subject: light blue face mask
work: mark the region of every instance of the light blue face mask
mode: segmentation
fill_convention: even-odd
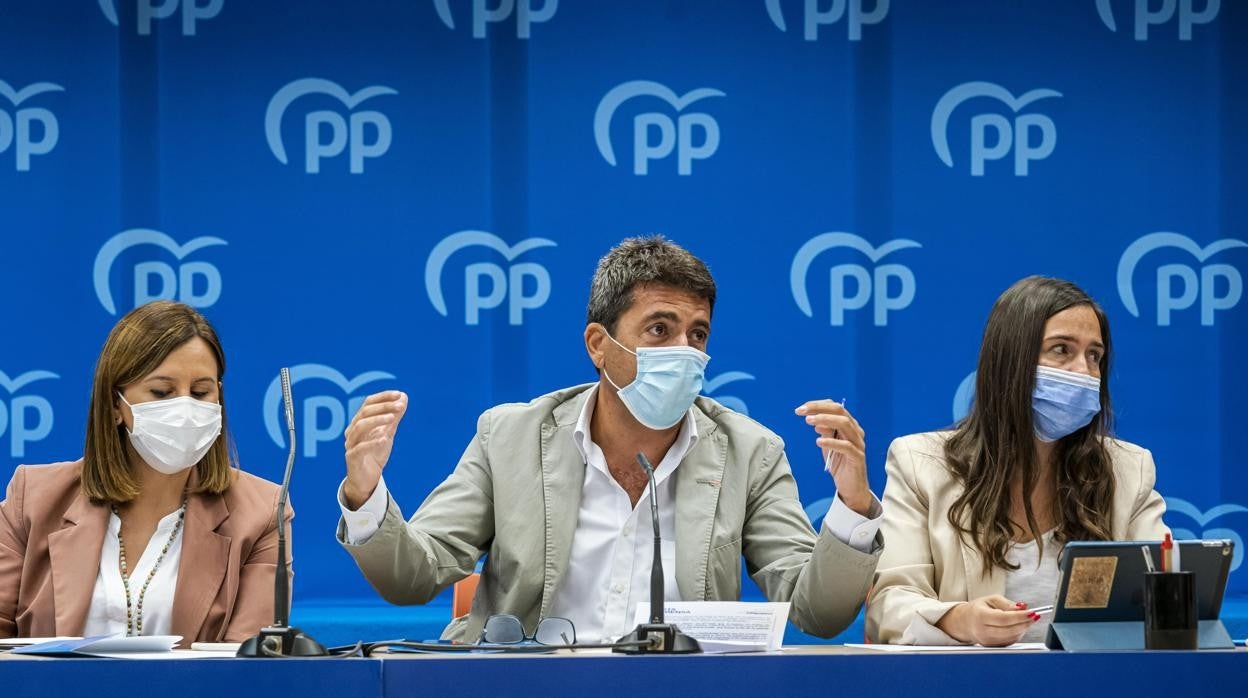
[[[1100,379],[1083,374],[1039,365],[1037,369],[1036,383],[1033,395],[1033,407],[1035,434],[1038,439],[1044,442],[1056,441],[1089,424],[1100,411]]]
[[[629,350],[608,334],[609,338],[623,349],[637,357],[637,372],[635,380],[621,389],[603,369],[603,374],[617,390],[621,399],[632,415],[643,425],[654,430],[667,429],[677,424],[689,409],[702,389],[705,367],[711,357],[696,348],[685,346],[655,347],[641,347],[635,351]]]

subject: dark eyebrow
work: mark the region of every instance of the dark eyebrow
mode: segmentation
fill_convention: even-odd
[[[1063,340],[1073,342],[1077,342],[1078,338],[1068,335],[1053,335],[1045,338],[1044,341]],[[1090,346],[1101,349],[1104,349],[1104,345],[1099,341],[1095,341],[1090,342]]]
[[[660,319],[664,319],[676,323],[680,323],[680,318],[675,312],[664,310],[657,310],[642,319],[643,324],[644,324]],[[690,328],[704,329],[709,333],[710,327],[709,322],[698,318],[690,323]]]
[[[162,381],[171,383],[176,382],[174,378],[167,376],[150,376],[143,381],[145,382]],[[203,376],[193,380],[192,383],[198,383],[204,381],[216,382],[216,378],[209,376]]]
[[[679,318],[677,314],[671,311],[660,310],[651,313],[644,318],[643,319],[643,323],[647,323],[653,320],[660,319],[666,319],[674,322],[678,322]]]

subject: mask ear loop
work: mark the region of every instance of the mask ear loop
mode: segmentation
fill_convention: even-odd
[[[610,332],[607,332],[604,326],[604,332],[609,339],[623,350],[637,357],[638,356],[636,352],[629,349],[620,343],[612,336]],[[605,367],[605,360],[603,365],[600,369],[607,380],[618,392],[622,390],[622,388],[612,380]]]
[[[119,408],[116,408],[116,414],[117,418],[114,426],[119,426],[124,427],[124,418]],[[133,416],[133,406],[125,399],[123,394],[119,390],[116,393],[118,399],[129,408],[130,408]],[[127,433],[131,430],[127,429]]]

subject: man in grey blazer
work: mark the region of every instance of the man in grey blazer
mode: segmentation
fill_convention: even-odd
[[[347,476],[338,494],[343,513],[337,537],[381,596],[397,604],[427,603],[446,587],[472,573],[481,555],[488,555],[470,614],[449,624],[442,637],[475,642],[490,614],[516,614],[531,632],[542,617],[571,618],[580,643],[614,639],[631,629],[637,601],[648,601],[652,546],[648,479],[635,460],[639,451],[655,464],[667,600],[738,600],[742,555],[751,576],[770,600],[792,602],[790,619],[805,632],[828,638],[854,621],[867,593],[883,544],[878,532],[882,510],[867,482],[862,429],[844,407],[830,400],[809,401],[795,410],[815,429],[838,493],[818,535],[804,513],[781,439],[755,421],[700,396],[716,288],[705,263],[663,237],[627,239],[601,259],[592,283],[584,341],[599,381],[554,392],[527,403],[498,405],[479,416],[476,433],[456,467],[407,522],[381,476],[408,401],[405,393],[389,391],[369,396],[346,431]]]

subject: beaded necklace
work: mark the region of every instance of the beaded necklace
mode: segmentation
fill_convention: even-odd
[[[124,541],[119,528],[118,533],[119,555],[120,568],[126,600],[127,626],[127,636],[136,636],[141,635],[143,620],[142,608],[146,592],[167,552],[182,526],[186,510],[186,500],[184,499],[178,511],[178,517],[170,534],[138,594],[137,603],[132,606],[132,599],[130,587],[126,553]],[[120,518],[116,505],[112,504],[112,513]]]

